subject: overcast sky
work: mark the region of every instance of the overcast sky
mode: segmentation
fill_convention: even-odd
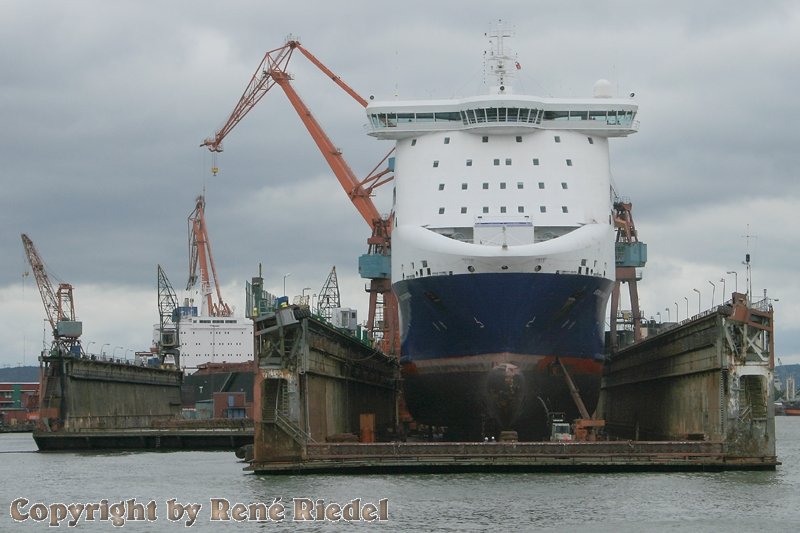
[[[362,95],[378,99],[468,96],[484,91],[482,55],[487,46],[483,35],[497,18],[511,22],[517,35],[509,42],[522,64],[515,91],[547,96],[590,96],[594,81],[607,77],[621,96],[634,91],[640,108],[640,133],[611,142],[612,175],[618,194],[631,198],[640,239],[648,244],[649,261],[639,288],[643,313],[658,320],[682,318],[706,307],[735,285],[745,289],[748,233],[755,294],[776,297],[776,351],[784,363],[800,363],[800,288],[797,283],[800,189],[797,178],[800,68],[800,2],[493,1],[316,2],[218,1],[2,1],[0,23],[0,175],[3,181],[0,208],[0,365],[34,364],[42,345],[44,311],[19,238],[27,232],[56,279],[74,284],[77,316],[84,322],[83,346],[119,356],[149,347],[157,313],[156,267],[161,264],[181,297],[188,275],[187,219],[197,195],[206,189],[206,217],[224,298],[243,312],[245,284],[262,264],[268,290],[281,294],[285,275],[288,294],[318,293],[332,265],[336,265],[345,306],[355,307],[365,320],[367,298],[357,272],[357,257],[366,251],[368,228],[347,199],[283,94],[276,87],[227,138],[218,176],[210,176],[211,156],[198,145],[223,124],[264,53],[283,44],[290,33]],[[357,174],[366,175],[391,147],[364,134],[365,111],[297,54],[290,64],[296,87]],[[387,210],[387,188],[377,201]]]

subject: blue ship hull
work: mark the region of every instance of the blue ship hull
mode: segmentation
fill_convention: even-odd
[[[411,415],[420,423],[447,427],[458,433],[458,438],[474,439],[512,429],[525,439],[537,439],[547,436],[547,413],[555,411],[577,418],[577,411],[563,376],[557,367],[556,357],[563,362],[580,389],[584,401],[591,411],[596,404],[602,367],[605,309],[613,282],[602,277],[567,274],[516,273],[499,273],[425,277],[394,283],[402,317],[401,346],[405,399]]]

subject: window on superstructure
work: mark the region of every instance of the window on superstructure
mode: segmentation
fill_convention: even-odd
[[[498,118],[498,109],[496,108],[487,108],[486,110],[486,114],[487,122],[496,122]]]
[[[445,137],[444,140],[444,144],[449,144],[450,142],[450,137]]]
[[[512,159],[510,158],[506,158],[505,160],[505,164],[506,166],[510,166],[512,163]]]
[[[438,187],[439,192],[440,191],[443,191],[445,187],[445,184],[441,183],[440,183]]]
[[[461,209],[461,214],[466,214],[467,212],[467,207],[462,206]]]
[[[568,185],[567,182],[562,182],[561,185],[564,190],[568,189]]]
[[[462,183],[461,188],[463,190],[467,190],[468,188],[468,184],[466,183]]]
[[[482,187],[484,190],[488,190],[489,186],[489,184],[488,182],[484,182],[482,185]]]
[[[494,159],[493,162],[494,166],[499,166],[500,164],[500,159]]]
[[[540,213],[546,213],[546,206],[540,206]]]
[[[506,189],[506,182],[501,182],[500,185],[500,189]]]
[[[519,189],[523,189],[524,187],[524,182],[520,182],[522,181],[518,182],[517,183],[517,188]]]
[[[588,143],[590,144],[594,144],[593,138],[591,137],[587,137]]]
[[[489,137],[487,136],[483,136],[482,138],[482,142],[484,143],[488,143]]]
[[[417,142],[417,139],[412,139],[411,142],[411,146],[415,146]]]
[[[571,167],[572,165],[572,160],[570,159],[566,159],[566,165]]]
[[[561,141],[561,140],[560,136],[556,135],[555,137],[554,135],[554,140],[556,143],[560,143]]]
[[[533,158],[533,165],[535,166],[539,166],[539,159],[537,158]]]
[[[489,207],[487,206],[483,206],[482,211],[484,213],[488,213],[489,211]]]
[[[562,213],[568,213],[568,207],[566,206],[562,206]]]
[[[500,208],[500,212],[502,213],[506,213],[506,206],[501,206]]]
[[[545,187],[545,183],[543,182],[539,182],[538,184],[538,188],[540,189],[544,189]]]
[[[444,207],[440,207],[439,210],[439,214],[443,214],[445,213],[445,209]]]
[[[516,136],[516,141],[517,143],[521,143],[522,141],[522,136]]]
[[[466,166],[472,166],[472,161],[471,159],[467,159],[466,162]]]
[[[434,160],[433,163],[433,167],[436,168],[439,166],[439,160]]]
[[[518,206],[518,212],[520,213],[524,213],[524,206]]]

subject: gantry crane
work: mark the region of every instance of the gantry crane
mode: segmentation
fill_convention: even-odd
[[[178,303],[176,294],[163,269],[159,263],[157,270],[159,323],[159,337],[157,347],[158,356],[161,364],[167,366],[174,366],[180,369],[180,321]]]
[[[641,313],[639,307],[637,282],[640,278],[635,270],[645,266],[647,258],[647,251],[646,244],[639,241],[632,214],[632,203],[628,200],[616,200],[613,205],[613,218],[617,233],[615,246],[616,278],[611,297],[610,324],[610,335],[611,351],[618,349],[617,328],[621,283],[628,283],[631,306],[631,316],[626,321],[632,324],[635,342],[642,340],[641,327]]]
[[[206,316],[219,317],[228,317],[233,315],[229,306],[223,301],[217,276],[204,216],[205,200],[203,194],[196,198],[196,205],[188,219],[190,256],[189,267],[189,277],[186,288],[187,291],[192,289],[198,281],[197,267],[200,266],[200,273],[201,293]],[[209,273],[209,263],[217,298],[217,302],[213,302]]]
[[[221,129],[201,144],[213,152],[222,152],[222,141],[271,88],[277,84],[284,92],[318,147],[326,161],[353,204],[370,227],[372,233],[368,240],[368,253],[359,260],[361,276],[369,280],[370,305],[367,328],[384,353],[397,353],[399,349],[399,325],[396,299],[391,290],[391,282],[389,270],[390,242],[393,214],[382,217],[371,199],[374,189],[394,179],[390,167],[378,171],[388,159],[392,152],[386,155],[365,179],[359,180],[344,159],[341,152],[331,141],[292,86],[287,67],[294,51],[298,50],[326,75],[365,108],[368,103],[300,44],[298,40],[290,37],[283,46],[266,52],[251,78],[237,105]]]
[[[27,258],[31,266],[52,331],[53,339],[53,348],[50,355],[64,355],[81,356],[81,348],[79,338],[82,333],[82,323],[75,319],[73,292],[73,286],[67,283],[59,283],[58,289],[54,291],[43,263],[32,241],[25,233],[20,236],[24,246]]]

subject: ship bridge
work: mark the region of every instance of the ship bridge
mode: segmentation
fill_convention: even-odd
[[[477,133],[523,134],[533,129],[572,130],[603,137],[623,137],[638,131],[637,111],[639,106],[630,99],[609,98],[604,96],[578,99],[552,98],[512,95],[490,95],[464,99],[448,100],[415,100],[371,103],[366,109],[369,120],[368,134],[379,139],[402,139],[436,131],[464,130]]]

